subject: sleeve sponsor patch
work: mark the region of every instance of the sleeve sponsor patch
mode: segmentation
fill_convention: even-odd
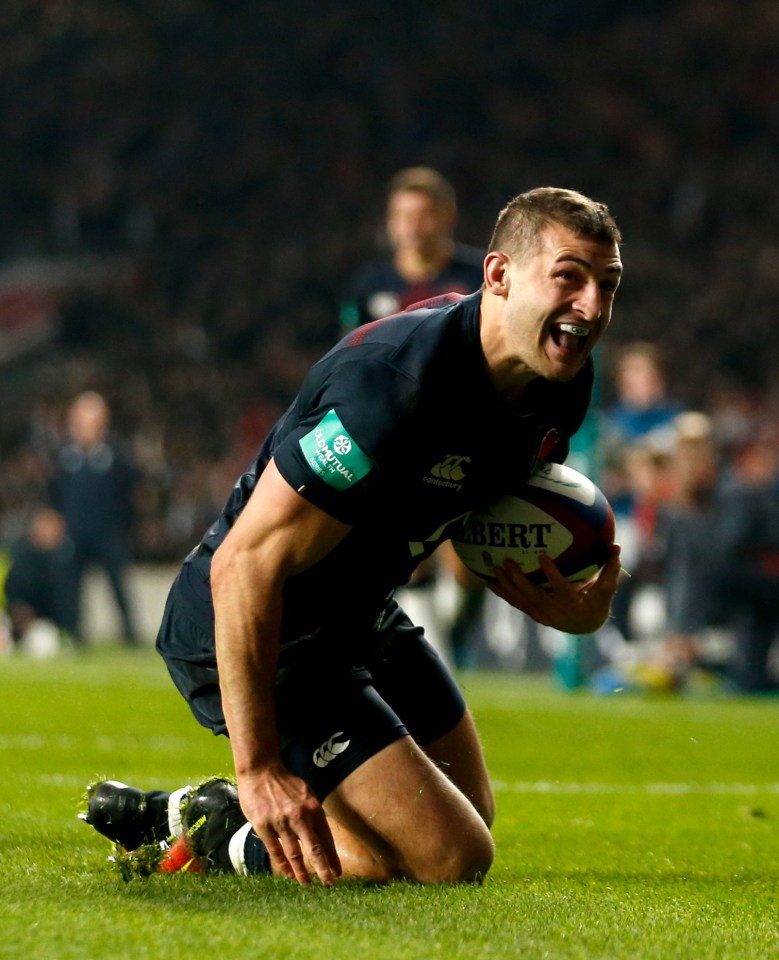
[[[315,473],[329,485],[339,490],[347,489],[369,473],[373,465],[369,457],[364,453],[350,436],[334,409],[331,409],[314,429],[299,440],[300,447],[309,465]]]

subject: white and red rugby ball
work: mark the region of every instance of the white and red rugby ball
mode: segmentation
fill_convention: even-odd
[[[544,553],[552,559],[569,582],[583,582],[595,574],[608,559],[614,539],[614,517],[610,504],[600,489],[588,478],[569,466],[549,463],[543,466],[515,493],[500,496],[487,509],[470,514],[452,541],[457,554],[471,571],[488,580],[494,579],[494,569],[508,559],[515,561],[532,581],[540,584],[548,581],[539,564],[539,557]]]

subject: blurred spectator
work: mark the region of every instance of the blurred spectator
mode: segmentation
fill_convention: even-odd
[[[654,565],[651,560],[656,503],[667,496],[664,456],[673,443],[675,418],[683,409],[682,404],[669,398],[660,348],[648,342],[634,342],[623,348],[618,357],[614,377],[616,399],[603,413],[601,427],[606,472],[603,483],[604,490],[615,511],[616,537],[623,547],[623,565],[630,575],[622,580],[614,602],[613,615],[615,625],[626,639],[632,638],[631,605],[636,592],[645,584],[654,580]]]
[[[703,659],[698,637],[704,629],[721,621],[718,598],[713,589],[714,579],[725,557],[730,563],[729,550],[719,538],[719,529],[724,513],[724,491],[721,483],[717,451],[712,437],[710,417],[700,412],[687,412],[676,418],[672,468],[676,485],[676,496],[661,510],[660,518],[666,611],[666,638],[662,660],[676,682],[681,683],[694,665]]]
[[[386,234],[390,249],[388,256],[370,262],[352,278],[341,312],[342,332],[363,324],[400,311],[413,303],[449,292],[469,294],[482,285],[484,252],[457,242],[453,236],[458,216],[455,192],[450,182],[438,172],[427,167],[411,167],[397,173],[389,182],[386,213]]]
[[[722,472],[719,452],[713,440],[711,418],[698,412],[679,416],[673,462],[678,487],[675,501],[662,510],[664,582],[667,611],[667,634],[662,653],[662,662],[676,684],[682,684],[693,668],[713,666],[706,641],[709,628],[724,629],[733,646],[724,662],[716,661],[713,665],[728,676],[735,689],[746,694],[779,691],[779,685],[770,668],[770,652],[779,632],[779,454],[774,436],[750,443],[743,453],[735,480]]]
[[[136,467],[109,436],[110,412],[104,397],[91,390],[77,396],[68,409],[67,422],[69,438],[59,451],[51,486],[51,502],[62,514],[74,551],[78,615],[73,627],[74,638],[79,645],[84,641],[79,598],[81,582],[86,569],[91,566],[101,567],[108,578],[121,619],[123,641],[128,645],[137,645],[138,639],[126,581],[130,556],[129,539],[133,518],[133,492],[139,477]]]
[[[68,538],[62,516],[52,509],[44,508],[33,514],[27,534],[12,545],[10,564],[4,585],[7,610],[10,619],[12,639],[16,645],[34,655],[43,656],[56,652],[59,647],[59,632],[63,631],[72,638],[77,630],[75,555],[73,544]]]
[[[604,413],[604,430],[607,443],[624,447],[637,440],[654,436],[658,441],[664,430],[667,436],[673,435],[673,420],[682,410],[683,404],[668,397],[668,387],[664,370],[661,349],[655,344],[647,342],[633,342],[624,348],[618,358],[615,376],[616,400]]]
[[[660,585],[662,581],[662,547],[658,526],[663,510],[675,499],[677,486],[674,475],[672,450],[665,444],[656,447],[650,440],[633,443],[625,454],[625,473],[631,494],[628,522],[621,521],[619,539],[629,559],[626,569],[630,583],[619,585],[622,593],[614,615],[625,638],[632,639],[636,631],[630,618],[632,610],[625,600],[633,597],[634,592],[650,585]]]
[[[607,668],[595,676],[594,687],[608,691],[623,686],[634,686],[640,689],[683,689],[693,671],[700,668],[724,670],[720,650],[712,657],[712,629],[726,626],[729,613],[722,605],[716,584],[721,571],[731,563],[730,548],[721,536],[723,520],[728,516],[729,484],[722,478],[720,452],[713,438],[711,418],[702,412],[687,411],[674,418],[670,445],[664,443],[662,453],[645,444],[632,447],[628,460],[635,499],[635,514],[639,533],[636,554],[641,575],[634,597],[642,619],[651,623],[648,632],[640,627],[630,632],[631,645],[611,643],[608,655],[617,669]],[[660,609],[654,611],[655,587],[659,587]]]
[[[438,171],[423,165],[400,170],[390,179],[387,190],[385,229],[389,250],[388,256],[370,261],[351,278],[341,312],[341,333],[402,310],[416,302],[450,292],[468,294],[479,288],[483,280],[484,251],[456,242],[454,233],[457,222],[457,201],[453,185]],[[450,545],[445,544],[418,567],[413,580],[402,592],[401,602],[415,621],[422,623],[433,646],[458,669],[472,669],[477,663],[477,646],[482,624],[484,585],[461,562]]]
[[[771,650],[779,634],[779,436],[769,434],[750,444],[740,457],[740,479],[729,492],[716,533],[721,545],[721,562],[715,573],[712,589],[720,605],[722,618],[726,619],[733,632],[734,651],[730,674],[736,688],[742,692],[759,693],[779,691],[776,674],[771,671]]]

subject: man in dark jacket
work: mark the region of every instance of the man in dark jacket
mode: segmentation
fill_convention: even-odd
[[[90,565],[102,568],[108,577],[120,616],[123,640],[128,645],[137,645],[138,639],[127,585],[134,488],[138,478],[138,471],[131,461],[109,437],[110,411],[104,398],[97,393],[89,391],[78,395],[68,410],[69,439],[59,451],[51,487],[51,502],[64,518],[68,535],[74,546],[77,590],[80,591],[83,574]],[[74,639],[83,644],[83,630],[79,613]]]

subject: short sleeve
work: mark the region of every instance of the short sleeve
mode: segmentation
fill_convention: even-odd
[[[413,381],[384,361],[367,361],[363,357],[360,362],[339,363],[323,377],[314,372],[301,391],[296,416],[277,436],[272,453],[278,470],[289,484],[308,500],[342,522],[355,524],[366,511],[377,485],[383,464],[396,448],[407,413],[414,408],[417,389]]]

